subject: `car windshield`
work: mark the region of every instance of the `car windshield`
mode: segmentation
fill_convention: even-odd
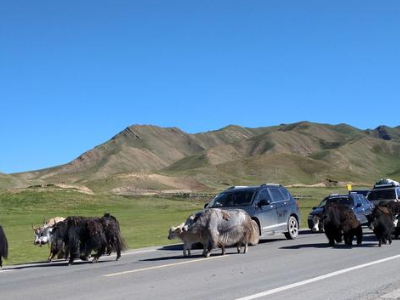
[[[324,206],[328,203],[335,203],[337,204],[349,206],[353,206],[354,203],[352,198],[346,197],[334,197],[336,198],[331,198],[325,199],[320,203],[319,207],[323,207]]]
[[[210,203],[207,207],[213,208],[222,207],[240,206],[249,205],[251,202],[254,195],[254,191],[237,191],[235,192],[224,192],[220,194],[212,201]]]
[[[396,199],[395,189],[390,189],[388,190],[374,190],[369,193],[367,197],[367,199],[371,201],[378,200],[391,200]]]

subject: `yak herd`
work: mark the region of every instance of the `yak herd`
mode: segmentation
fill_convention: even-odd
[[[126,247],[125,242],[121,234],[119,223],[115,217],[107,213],[100,218],[94,217],[71,216],[64,219],[59,217],[51,219],[42,226],[38,228],[33,228],[35,237],[34,245],[50,244],[50,254],[48,260],[50,263],[55,256],[61,258],[68,259],[68,265],[72,264],[76,258],[87,261],[90,256],[94,256],[92,262],[97,262],[100,257],[105,254],[109,255],[113,252],[117,253],[116,261],[121,257],[121,253]]]
[[[100,217],[87,217],[73,216],[65,218],[58,217],[49,220],[37,228],[33,228],[35,237],[34,244],[39,245],[49,244],[51,250],[47,261],[51,262],[55,257],[67,260],[69,265],[79,258],[86,261],[92,256],[92,262],[97,262],[102,255],[109,255],[115,251],[117,261],[121,256],[121,252],[127,248],[121,233],[119,223],[115,217],[107,213]],[[240,209],[232,209],[226,210],[214,208],[210,208],[189,216],[185,222],[176,227],[170,227],[168,239],[179,238],[183,243],[183,256],[190,256],[192,244],[201,244],[203,248],[203,256],[209,257],[213,249],[220,247],[224,255],[226,246],[236,246],[238,253],[246,253],[249,245],[256,245],[259,240],[259,226],[246,212]],[[313,216],[314,225],[318,225],[326,233],[330,247],[343,241],[351,247],[354,238],[359,246],[363,239],[363,233],[361,225],[351,208],[334,203],[328,203],[324,208],[321,214]],[[367,216],[368,220],[368,226],[372,229],[378,240],[379,246],[387,243],[392,244],[392,234],[397,238],[400,233],[400,227],[396,218],[400,218],[400,202],[389,202],[376,205],[371,214]],[[8,259],[8,242],[2,227],[0,225],[0,268],[2,264],[2,259]]]
[[[320,229],[325,232],[329,242],[329,245],[332,246],[343,241],[347,245],[352,246],[352,243],[355,237],[358,245],[361,245],[363,238],[363,233],[361,224],[354,213],[352,209],[346,206],[335,203],[328,203],[324,208],[321,214],[315,215],[313,219],[314,225],[313,229],[319,226]],[[391,243],[393,234],[398,239],[400,232],[399,220],[400,216],[400,202],[382,202],[373,208],[372,213],[366,216],[368,221],[368,227],[372,229],[378,240],[379,248],[382,244]]]

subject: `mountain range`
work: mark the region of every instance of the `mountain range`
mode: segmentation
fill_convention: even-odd
[[[379,126],[375,129],[361,130],[345,124],[334,125],[305,122],[268,127],[248,128],[232,125],[214,131],[192,134],[186,133],[178,128],[165,128],[148,125],[135,125],[128,127],[107,141],[84,153],[74,160],[66,164],[46,169],[7,175],[0,173],[0,188],[19,187],[32,185],[63,184],[79,186],[102,192],[127,193],[156,190],[170,190],[211,191],[233,185],[258,184],[264,182],[275,182],[287,185],[325,185],[352,182],[358,184],[371,184],[381,177],[392,177],[399,180],[400,174],[400,126],[396,127]]]

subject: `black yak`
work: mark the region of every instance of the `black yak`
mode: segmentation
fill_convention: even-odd
[[[367,216],[370,228],[372,228],[379,242],[379,247],[381,247],[382,243],[386,244],[387,240],[391,245],[392,241],[391,235],[394,230],[393,217],[391,211],[386,207],[376,206],[372,212],[369,216]]]
[[[357,244],[359,245],[362,243],[363,233],[362,229],[361,224],[358,219],[349,219],[345,221],[341,224],[341,229],[343,233],[344,241],[346,245],[352,246],[352,242],[355,236],[357,240]]]
[[[324,230],[329,242],[329,246],[334,246],[335,242],[340,243],[343,239],[343,235],[342,224],[349,220],[357,220],[355,215],[353,211],[349,208],[345,206],[334,203],[328,203],[324,208],[321,217],[323,221],[323,226]]]
[[[6,259],[8,258],[8,242],[5,234],[3,229],[0,224],[0,267],[2,267],[2,262],[3,258]]]
[[[75,259],[80,258],[83,260],[88,260],[93,251],[97,252],[93,256],[93,262],[97,262],[100,256],[106,253],[117,252],[117,261],[121,256],[121,251],[125,250],[126,246],[124,240],[121,235],[119,224],[116,218],[106,213],[102,218],[91,217],[71,216],[64,221],[56,224],[52,233],[53,239],[52,246],[54,246],[54,252],[60,251],[60,246],[65,245],[66,250],[69,255],[69,264],[72,264]]]

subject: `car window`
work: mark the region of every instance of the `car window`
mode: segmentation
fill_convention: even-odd
[[[357,194],[355,196],[355,201],[356,199],[355,203],[357,204],[361,204],[362,206],[363,202],[361,198],[361,195]]]
[[[222,207],[237,206],[248,205],[250,204],[252,199],[253,199],[254,192],[252,191],[239,191],[235,192],[227,193],[222,193],[217,196],[208,206],[209,207]]]
[[[367,205],[368,207],[369,203],[365,196],[363,195],[359,195],[359,199],[360,198],[362,203],[364,204],[362,205]]]
[[[207,207],[224,207],[239,206],[248,205],[251,203],[254,193],[253,191],[235,191],[237,192],[222,193],[215,198]]]
[[[274,199],[274,202],[284,201],[285,199],[283,195],[278,188],[270,188],[269,190],[273,199]]]
[[[385,200],[396,199],[395,190],[393,189],[386,189],[384,190],[374,190],[369,193],[367,197],[367,199],[371,201],[378,200]]]
[[[326,201],[329,203],[336,203],[341,205],[352,206],[354,205],[354,200],[350,197],[337,197],[333,198],[330,198]]]
[[[258,196],[258,201],[263,200],[264,200],[272,202],[274,201],[272,201],[267,189],[265,189],[261,191]]]
[[[290,200],[290,195],[288,191],[289,190],[287,190],[284,188],[279,188],[279,189],[283,195],[285,201],[286,200]]]

